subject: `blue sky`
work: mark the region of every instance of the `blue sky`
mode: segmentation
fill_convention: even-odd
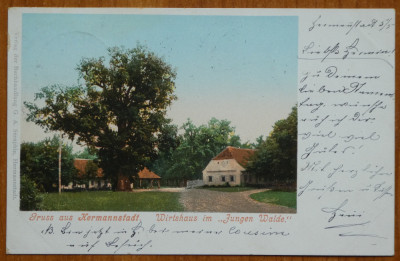
[[[115,46],[135,47],[137,43],[144,44],[177,70],[176,87],[177,99],[168,111],[168,116],[179,126],[190,117],[196,125],[205,123],[212,117],[230,120],[243,141],[254,141],[256,137],[268,134],[276,120],[286,117],[296,100],[298,18],[289,16],[199,16],[177,15],[138,15],[40,14],[23,14],[22,66],[22,99],[32,101],[34,93],[44,86],[57,83],[72,85],[78,83],[78,73],[75,69],[82,57],[94,57],[107,56],[107,48]],[[22,141],[36,141],[43,138],[43,132],[30,123],[23,123]]]

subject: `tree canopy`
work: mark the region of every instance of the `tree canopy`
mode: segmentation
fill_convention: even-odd
[[[160,151],[160,157],[152,164],[151,168],[165,179],[182,179],[187,180],[194,179],[198,179],[202,177],[202,170],[205,168],[209,161],[229,145],[241,148],[240,137],[234,134],[235,129],[230,125],[230,121],[226,120],[219,120],[213,117],[207,124],[196,126],[190,119],[181,126],[182,133],[178,135],[178,131],[175,126],[175,143],[170,143],[173,145]]]
[[[58,190],[58,171],[59,149],[60,139],[56,136],[50,139],[48,138],[37,143],[21,143],[21,164],[20,162],[21,177],[25,176],[36,183],[37,187],[42,191],[50,192]],[[66,185],[73,180],[76,174],[76,170],[73,164],[72,146],[70,145],[63,144],[62,149],[62,163],[61,167],[62,171],[62,184]]]
[[[109,57],[91,58],[82,59],[77,69],[85,84],[76,86],[53,85],[42,88],[40,92],[35,95],[35,102],[24,102],[29,111],[28,120],[50,131],[63,131],[71,140],[76,139],[78,143],[97,150],[100,163],[107,177],[112,179],[116,185],[117,181],[136,174],[148,161],[156,157],[156,148],[161,145],[164,130],[170,121],[166,117],[166,109],[176,97],[173,93],[175,86],[174,82],[176,75],[175,70],[162,59],[142,46],[131,49],[115,48],[108,49]],[[38,99],[44,101],[44,106],[40,107],[35,103]]]
[[[264,178],[265,180],[271,182],[291,182],[296,179],[297,167],[297,107],[293,107],[291,112],[286,119],[279,120],[274,124],[273,129],[265,141],[259,140],[259,144],[257,152],[246,170]]]
[[[83,150],[76,153],[74,153],[75,158],[85,159],[96,160],[98,159],[98,157],[95,150],[91,150],[87,147],[83,147],[85,148]]]

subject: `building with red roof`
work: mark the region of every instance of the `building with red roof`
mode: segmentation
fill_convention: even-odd
[[[78,177],[83,178],[86,174],[86,169],[87,165],[89,162],[93,162],[93,160],[87,159],[85,159],[75,158],[73,163],[78,172]],[[96,174],[96,178],[103,178],[104,176],[102,168],[98,168]]]
[[[104,175],[103,170],[102,168],[98,168],[96,163],[96,174],[89,177],[87,172],[88,170],[87,168],[88,164],[94,163],[93,162],[93,160],[87,159],[75,158],[73,163],[75,168],[77,169],[79,179],[83,180],[87,180],[87,188],[90,189],[100,189],[106,187],[110,188],[111,187],[111,183],[110,183],[104,179]],[[86,188],[85,184],[78,185],[78,184],[75,186]]]
[[[243,149],[229,146],[226,148],[210,161],[209,163],[203,171],[203,181],[205,185],[215,185],[215,186],[228,184],[232,186],[244,184],[244,175],[246,172],[246,167],[251,158],[254,154],[256,150],[250,149]]]
[[[149,181],[149,185],[151,189],[153,186],[153,181],[156,180],[158,188],[160,188],[160,183],[161,177],[156,174],[148,169],[146,166],[145,168],[138,173],[139,183],[139,187],[142,187],[142,181],[145,180]]]

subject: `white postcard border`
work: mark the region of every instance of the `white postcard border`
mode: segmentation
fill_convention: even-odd
[[[19,211],[19,162],[21,90],[21,66],[22,14],[27,12],[36,13],[168,14],[191,15],[266,15],[270,16],[287,15],[299,17],[299,58],[304,57],[304,45],[313,36],[306,35],[309,25],[320,15],[333,19],[339,15],[344,22],[353,17],[357,20],[383,19],[392,18],[394,23],[394,10],[349,10],[237,9],[98,9],[94,8],[82,9],[69,8],[65,9],[53,8],[10,8],[9,13],[8,86],[7,209],[7,252],[13,254],[113,254],[195,254],[258,255],[394,255],[394,100],[386,99],[387,107],[385,114],[376,112],[379,121],[373,128],[380,127],[385,129],[386,138],[376,146],[380,162],[393,175],[381,181],[391,187],[378,203],[372,199],[368,204],[362,202],[361,193],[337,197],[341,200],[335,200],[335,196],[325,194],[323,203],[312,193],[304,192],[298,199],[296,214],[271,214],[275,221],[264,222],[261,214],[251,214],[237,213],[231,215],[253,218],[253,222],[239,224],[222,222],[227,218],[227,213],[193,213],[189,212],[177,213],[147,212],[129,213],[112,211],[112,215],[122,216],[138,214],[141,218],[132,222],[115,222],[77,221],[87,214],[91,216],[105,216],[110,212],[31,212]],[[106,247],[113,239],[105,235],[97,241],[97,235],[89,235],[90,240],[77,236],[68,236],[61,233],[67,222],[56,220],[61,216],[73,216],[72,230],[84,230],[89,228],[93,231],[110,227],[115,232],[124,230],[137,233],[144,248],[136,247],[132,248]],[[356,208],[358,203],[352,203],[353,197],[363,207],[366,218],[361,218],[355,222],[351,220],[338,223],[328,222],[329,216],[320,209],[340,207],[346,198],[350,198],[349,206]],[[379,39],[374,38],[378,33],[355,28],[354,32],[370,40],[371,46],[384,44],[388,40],[386,47],[394,47],[394,30],[390,29]],[[301,157],[310,144],[300,142],[299,135],[297,193],[302,192],[312,174],[308,173],[300,174],[305,162]],[[156,221],[159,214],[197,216],[198,222],[170,222]],[[388,69],[383,66],[381,83],[385,85],[384,91],[394,93],[394,68]],[[317,68],[314,63],[299,59],[298,68],[299,81],[307,68]],[[340,226],[360,224],[356,231],[328,229],[333,224]],[[33,213],[44,216],[53,216],[53,221],[28,221]],[[320,44],[327,44],[342,35],[344,43],[351,39],[336,32]],[[308,129],[312,125],[299,123],[299,134]],[[368,151],[363,151],[362,157],[369,161],[374,159]],[[86,242],[94,247],[71,247],[72,244],[86,245]],[[203,222],[205,215],[212,217],[213,222]],[[298,102],[307,96],[298,91]],[[358,60],[350,63],[350,67],[361,65]],[[394,65],[394,54],[387,59]],[[352,160],[340,159],[346,164],[351,164]],[[369,61],[365,61],[365,66],[375,66]],[[347,237],[342,235],[350,232],[356,235]],[[375,99],[365,98],[361,101],[371,102]],[[307,110],[299,107],[299,115]],[[382,152],[392,156],[384,158]],[[350,124],[344,130],[355,126]],[[359,97],[351,97],[354,101]],[[342,179],[346,185],[347,180]]]

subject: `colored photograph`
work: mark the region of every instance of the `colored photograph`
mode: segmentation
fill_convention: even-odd
[[[251,16],[91,14],[24,13],[22,21],[22,116],[20,157],[20,209],[24,211],[135,211],[261,213],[296,213],[297,161],[297,74],[298,17],[293,16]]]

